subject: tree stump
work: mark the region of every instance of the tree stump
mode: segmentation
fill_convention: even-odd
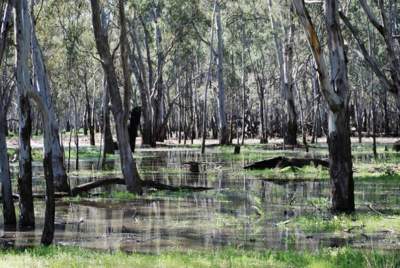
[[[241,149],[240,145],[235,145],[234,150],[234,154],[240,154],[240,149]]]

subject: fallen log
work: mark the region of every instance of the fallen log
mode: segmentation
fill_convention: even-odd
[[[295,167],[299,168],[310,165],[314,165],[316,167],[318,166],[329,167],[329,162],[325,160],[312,158],[308,159],[309,158],[291,158],[283,157],[279,156],[281,157],[277,157],[253,163],[244,167],[246,169],[269,169],[276,168]]]
[[[143,187],[154,188],[158,190],[178,191],[191,191],[195,192],[211,190],[214,188],[209,187],[195,186],[191,186],[185,185],[175,186],[164,184],[158,182],[146,180],[147,181],[142,181],[142,185]]]
[[[106,179],[98,180],[80,185],[75,187],[71,190],[71,196],[76,196],[81,193],[86,192],[99,187],[116,184],[121,185],[125,185],[125,180],[121,178],[112,178]],[[179,191],[204,191],[214,189],[207,187],[200,187],[183,185],[179,186],[174,186],[152,181],[144,180],[146,181],[141,181],[142,187],[153,188],[158,190]]]
[[[70,194],[65,192],[56,192],[54,195],[55,198],[74,197],[82,193],[87,192],[93,189],[104,186],[117,184],[118,185],[125,185],[125,180],[121,178],[112,178],[108,179],[102,179],[87,183],[77,186],[72,189]],[[166,190],[175,192],[180,191],[190,191],[197,192],[210,190],[214,189],[210,187],[194,186],[182,185],[178,186],[174,186],[161,183],[153,181],[146,181],[141,182],[143,187],[152,188],[159,190]],[[39,194],[33,194],[33,198],[38,199],[43,199],[47,196],[44,194],[37,193]],[[14,200],[19,200],[20,196],[14,192],[13,197]],[[2,200],[2,196],[0,194],[0,201]]]
[[[116,184],[123,185],[125,184],[125,180],[120,178],[110,178],[112,179],[107,179],[97,180],[80,185],[77,186],[72,189],[71,190],[71,196],[76,196],[81,193],[90,191],[91,190],[99,187]]]

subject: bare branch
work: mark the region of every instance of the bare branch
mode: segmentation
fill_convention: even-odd
[[[351,23],[349,19],[345,16],[343,12],[339,12],[339,15],[342,20],[346,26],[350,31],[352,35],[355,39],[361,51],[361,53],[364,59],[368,64],[373,71],[386,89],[394,93],[396,93],[397,92],[394,86],[380,69],[377,62],[373,56],[369,54],[365,46],[359,36],[359,34],[357,30]]]

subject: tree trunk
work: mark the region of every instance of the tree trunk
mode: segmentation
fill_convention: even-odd
[[[281,92],[285,101],[286,122],[284,124],[284,144],[291,145],[297,145],[297,118],[294,99],[292,71],[293,51],[293,39],[294,25],[292,21],[292,15],[289,14],[290,21],[289,27],[283,27],[284,29],[285,42],[282,46],[282,40],[278,36],[276,22],[273,16],[272,0],[268,1],[271,24],[276,51],[276,55],[279,68],[280,78]]]
[[[204,100],[203,111],[202,133],[202,140],[201,153],[204,154],[205,152],[205,147],[207,132],[207,105],[208,89],[211,82],[211,72],[213,56],[213,52],[214,30],[214,24],[215,16],[217,5],[217,0],[215,0],[213,9],[212,18],[210,39],[209,56],[209,62],[207,74],[207,78],[205,88]]]
[[[32,128],[30,115],[31,111],[31,106],[28,97],[23,95],[22,91],[25,86],[21,76],[18,74],[22,74],[19,67],[20,64],[17,60],[17,84],[19,95],[18,99],[19,113],[19,164],[18,187],[20,197],[19,208],[20,208],[19,225],[20,229],[33,229],[35,225],[34,208],[32,190],[32,165],[31,146],[30,141]]]
[[[138,128],[140,123],[141,111],[141,107],[136,107],[131,111],[130,115],[129,126],[129,134],[130,144],[132,152],[136,151],[135,150],[135,146]]]
[[[333,183],[332,196],[332,208],[334,212],[343,212],[350,213],[355,210],[354,199],[354,186],[352,166],[350,131],[348,105],[350,95],[349,88],[347,68],[347,61],[344,49],[344,43],[340,28],[338,16],[338,7],[339,3],[335,0],[325,0],[325,20],[328,31],[328,45],[330,54],[331,78],[332,91],[336,93],[341,100],[341,104],[338,108],[334,105],[330,105],[329,122],[329,132],[328,141],[330,156],[330,175]]]
[[[118,3],[119,16],[120,32],[120,42],[121,60],[121,64],[123,72],[124,100],[123,98],[124,110],[124,119],[126,123],[129,119],[130,113],[131,101],[133,90],[131,80],[131,73],[129,67],[128,59],[129,55],[129,48],[127,36],[126,24],[125,9],[124,0],[119,0]]]
[[[146,71],[140,45],[139,44],[137,39],[136,30],[133,23],[131,23],[131,30],[130,32],[132,41],[134,44],[134,49],[132,48],[129,55],[131,60],[133,72],[139,89],[141,103],[141,107],[143,119],[142,132],[142,145],[148,145],[154,147],[156,145],[154,141],[153,135],[152,124],[152,110],[150,104],[150,97],[149,90],[153,85],[153,75],[150,51],[149,44],[148,45],[149,39],[148,32],[145,24],[143,23],[144,32],[145,36],[145,43],[147,55],[148,69],[149,75],[147,84]],[[137,56],[132,52],[136,50]]]
[[[6,126],[5,128],[6,122],[6,111],[2,108],[6,107],[0,107],[0,166],[1,190],[2,195],[3,207],[4,226],[11,227],[16,227],[16,219],[15,210],[12,192],[11,181],[8,158],[5,132]]]
[[[108,87],[107,83],[105,78],[103,87],[104,87],[103,91],[102,108],[102,121],[103,143],[103,155],[102,166],[104,169],[104,164],[106,159],[106,155],[109,154],[114,154],[115,148],[111,131],[110,109],[109,104],[109,95],[107,87]]]
[[[337,1],[333,0],[325,0],[325,20],[328,36],[329,55],[331,66],[331,78],[330,80],[329,72],[324,60],[324,54],[317,35],[315,29],[305,5],[304,0],[293,0],[293,4],[306,33],[308,41],[318,68],[321,90],[329,106],[329,127],[328,140],[330,167],[330,175],[332,187],[332,211],[335,213],[351,213],[355,210],[354,199],[354,189],[349,122],[348,103],[350,94],[347,73],[347,66],[345,57],[343,39],[338,21],[337,8]]]
[[[51,154],[51,144],[47,144],[43,161],[44,173],[46,184],[46,201],[45,216],[44,227],[41,239],[41,243],[46,246],[51,244],[53,240],[54,236],[55,207],[54,192],[54,180],[52,171],[53,171],[52,165],[53,161],[52,160],[53,158]],[[49,136],[44,139],[51,140],[50,132],[49,134],[50,129],[46,129],[44,136]]]
[[[29,44],[31,44],[32,62],[34,78],[33,80],[34,88],[29,88],[29,83],[23,82],[24,86],[19,88],[21,95],[28,95],[34,99],[41,113],[44,127],[44,169],[46,184],[46,203],[45,224],[42,235],[42,244],[48,245],[52,243],[54,232],[54,215],[55,211],[54,196],[54,179],[53,175],[55,170],[54,164],[58,165],[62,161],[61,150],[58,135],[58,128],[49,92],[49,84],[43,60],[42,53],[37,40],[35,30],[32,24],[28,4],[26,0],[22,0],[16,2],[16,16],[15,25],[17,48],[17,75],[20,71],[22,81],[29,78],[28,64]],[[53,152],[56,152],[57,156],[52,156]]]
[[[160,15],[160,7],[158,3],[153,12],[154,18],[155,44],[156,44],[157,64],[157,78],[155,82],[155,86],[153,100],[153,133],[154,143],[157,141],[163,142],[165,138],[164,117],[165,112],[164,109],[164,92],[163,69],[163,65],[164,57],[162,49],[162,38],[161,31],[159,23]]]
[[[218,117],[219,139],[219,144],[224,145],[229,144],[229,134],[227,126],[225,110],[225,87],[223,77],[223,55],[224,51],[223,36],[223,32],[221,20],[220,4],[218,2],[216,5],[216,19],[217,35],[218,43],[217,62],[218,66],[217,68],[218,90],[218,96],[217,100],[218,106]]]
[[[246,78],[245,57],[245,52],[246,46],[245,35],[245,31],[244,26],[242,21],[241,29],[242,27],[242,49],[241,53],[242,73],[241,81],[242,91],[242,134],[241,144],[244,145],[245,136],[246,128],[246,98],[247,100],[246,91]]]
[[[49,124],[51,128],[50,135],[51,143],[52,169],[52,173],[54,180],[54,187],[57,191],[66,192],[70,192],[64,161],[63,153],[60,142],[58,124],[52,102],[50,92],[50,86],[46,69],[44,64],[42,52],[36,36],[35,30],[32,30],[32,39],[31,43],[32,47],[32,61],[34,72],[34,79],[36,80],[35,87],[35,92],[33,92],[32,96],[39,104],[39,109],[48,113],[48,118],[45,118],[50,122],[44,122],[45,119],[43,119],[44,124]]]
[[[286,105],[286,109],[287,117],[286,122],[287,122],[285,135],[284,139],[286,144],[291,145],[297,145],[297,132],[298,128],[297,123],[297,116],[295,104],[294,91],[294,85],[292,76],[293,52],[293,45],[294,25],[292,21],[292,16],[291,11],[289,15],[290,19],[289,31],[285,34],[286,39],[285,41],[283,54],[284,54],[283,68],[284,72],[284,90]]]
[[[336,112],[330,111],[329,114],[329,129],[328,142],[330,166],[330,175],[332,186],[332,208],[334,212],[343,212],[350,213],[354,211],[354,187],[352,166],[351,147],[349,128],[349,119],[348,111],[344,109],[344,110]]]
[[[30,141],[32,128],[30,114],[31,113],[29,100],[27,95],[27,91],[30,90],[30,75],[28,67],[30,35],[30,30],[24,22],[24,20],[28,20],[26,16],[22,18],[22,10],[24,7],[27,13],[27,3],[25,2],[18,1],[15,5],[16,11],[14,26],[15,27],[16,43],[16,79],[18,95],[19,125],[19,167],[18,188],[20,196],[20,201],[19,205],[20,209],[19,226],[23,229],[33,229],[35,225],[33,200],[32,193],[32,162]]]
[[[4,226],[9,227],[14,229],[16,226],[16,219],[14,203],[12,194],[11,177],[8,158],[6,137],[7,135],[7,113],[10,103],[13,91],[11,87],[7,87],[5,79],[7,76],[7,66],[2,67],[2,59],[7,46],[7,40],[10,23],[10,19],[12,11],[12,1],[8,1],[4,9],[1,25],[0,40],[0,66],[4,69],[3,76],[2,83],[0,86],[0,94],[2,97],[0,100],[0,172],[1,188],[3,207]]]
[[[123,106],[118,86],[118,82],[115,69],[110,51],[108,40],[108,33],[101,20],[101,9],[98,0],[91,0],[93,27],[97,50],[101,58],[104,71],[105,72],[108,84],[108,90],[111,101],[111,108],[116,126],[116,130],[119,148],[122,171],[127,187],[128,191],[136,193],[142,193],[141,180],[134,160],[132,156],[132,152],[129,143],[129,138],[128,134],[127,123],[124,119],[125,112],[124,114]]]
[[[84,77],[84,81],[85,97],[86,105],[85,103],[86,113],[86,117],[87,115],[86,122],[87,127],[88,125],[89,130],[90,140],[90,144],[91,146],[95,146],[95,131],[94,122],[92,114],[92,108],[90,104],[90,100],[89,95],[87,81],[87,74],[85,71]]]

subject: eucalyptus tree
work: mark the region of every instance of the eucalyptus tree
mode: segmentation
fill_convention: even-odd
[[[135,161],[132,156],[132,152],[130,147],[126,117],[127,112],[124,108],[121,96],[119,91],[118,80],[112,54],[111,54],[107,28],[105,25],[107,22],[101,6],[98,0],[91,0],[93,30],[96,43],[97,50],[102,62],[102,64],[106,78],[108,87],[107,87],[111,102],[111,108],[116,126],[117,139],[119,145],[120,159],[122,168],[122,172],[127,186],[128,191],[138,193],[142,192],[141,182]]]
[[[324,0],[324,17],[328,38],[328,42],[330,65],[330,72],[325,62],[324,53],[317,32],[303,0],[293,0],[293,4],[300,21],[303,26],[309,44],[317,66],[322,93],[329,107],[329,129],[328,138],[330,169],[330,175],[332,187],[332,211],[340,213],[342,212],[349,213],[353,212],[355,208],[354,201],[354,186],[352,166],[351,147],[349,123],[349,113],[348,106],[350,95],[347,68],[347,61],[345,53],[344,44],[339,21],[338,8],[339,3],[335,0]]]
[[[28,7],[26,2],[22,3],[18,0],[15,4],[15,16],[14,27],[16,47],[16,82],[18,98],[19,130],[19,165],[18,186],[20,197],[19,208],[20,206],[19,226],[22,228],[34,228],[35,223],[34,214],[34,210],[32,190],[32,162],[30,138],[32,130],[31,121],[31,107],[28,95],[28,91],[30,88],[30,74],[28,66],[29,58],[30,30],[28,25],[24,24],[24,21],[29,24],[29,19],[26,14],[24,15],[22,10],[28,11]]]
[[[380,65],[375,55],[374,55],[368,51],[362,36],[356,26],[354,26],[344,12],[339,13],[341,18],[353,36],[357,43],[364,60],[378,78],[384,88],[395,96],[397,104],[398,113],[400,114],[400,52],[399,39],[400,33],[398,29],[398,18],[396,17],[399,11],[399,7],[397,1],[390,0],[386,1],[382,0],[376,2],[376,6],[372,7],[366,0],[358,0],[358,2],[364,12],[370,23],[375,29],[383,40],[383,45],[386,51],[385,59],[389,59],[388,70],[386,72],[386,60],[385,63],[385,67]],[[378,17],[374,14],[379,13]]]
[[[282,6],[282,10],[277,11],[273,9],[272,0],[268,0],[271,26],[275,45],[277,62],[278,61],[280,82],[282,95],[285,100],[285,108],[286,118],[284,134],[284,143],[290,145],[297,145],[297,116],[295,104],[294,92],[293,69],[294,38],[294,25],[292,17],[292,11],[290,1],[283,1]],[[283,32],[283,37],[278,36],[278,32]],[[276,15],[281,18],[279,22],[277,22]],[[283,21],[286,16],[287,20]]]
[[[44,126],[44,157],[43,162],[46,185],[46,203],[44,229],[42,234],[41,243],[47,245],[51,244],[53,240],[54,232],[55,203],[54,198],[54,179],[60,176],[66,176],[62,160],[63,160],[58,133],[58,124],[56,119],[50,94],[50,85],[43,58],[43,55],[36,35],[35,26],[35,22],[31,15],[30,8],[26,0],[15,2],[15,14],[16,52],[16,69],[18,94],[21,96],[27,96],[32,99],[36,103],[42,117]],[[32,73],[29,70],[29,58],[31,58]],[[32,77],[32,86],[29,81],[30,77]],[[29,136],[24,138],[29,140]],[[33,214],[33,211],[28,212]]]
[[[7,149],[6,137],[7,119],[7,112],[12,98],[14,86],[6,67],[7,61],[4,56],[7,52],[9,46],[7,41],[8,39],[8,35],[11,23],[12,10],[13,6],[12,0],[8,0],[5,4],[1,6],[2,15],[2,19],[0,27],[0,75],[1,73],[0,82],[0,172],[1,188],[3,208],[4,226],[11,227],[15,227],[16,223],[16,219],[14,203],[12,192],[11,179]]]
[[[225,89],[223,65],[224,65],[224,51],[223,32],[221,14],[221,5],[220,1],[216,1],[215,20],[216,24],[217,38],[217,69],[218,91],[218,96],[217,100],[218,108],[218,117],[219,139],[219,144],[225,145],[229,143],[229,136],[226,118],[225,105]]]

